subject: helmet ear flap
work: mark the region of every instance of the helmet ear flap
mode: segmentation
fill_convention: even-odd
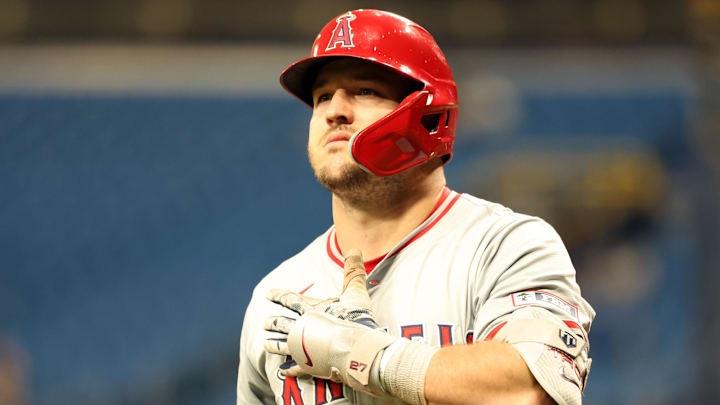
[[[452,144],[453,140],[452,137],[448,137],[449,128],[451,127],[451,116],[453,111],[457,109],[446,109],[441,112],[437,112],[424,115],[421,120],[423,127],[427,130],[429,135],[435,137],[440,137],[442,142],[448,143]],[[439,148],[434,148],[434,151],[441,155],[442,161],[444,165],[450,160],[452,156],[451,152],[444,150],[436,150]]]
[[[351,155],[356,162],[367,171],[379,176],[385,176],[392,175],[421,163],[434,156],[433,152],[438,141],[436,136],[424,126],[423,119],[427,117],[440,123],[443,113],[426,115],[425,111],[430,93],[426,90],[412,92],[407,98],[390,113],[354,135],[350,142],[350,149]],[[432,118],[437,115],[437,119]]]
[[[450,110],[446,109],[445,111],[439,112],[424,115],[421,120],[422,124],[427,130],[431,135],[437,134],[441,128],[447,128],[449,124],[450,116]]]
[[[426,90],[412,92],[393,111],[354,135],[350,141],[350,152],[353,159],[365,170],[379,176],[389,176],[422,163],[436,156],[441,156],[444,164],[451,159],[454,130],[456,125],[457,108],[440,108],[427,106],[429,98],[433,96]]]
[[[392,112],[356,134],[350,142],[351,154],[355,161],[366,170],[379,176],[388,176],[419,164],[434,157],[443,157],[443,163],[447,162],[451,156],[457,122],[457,88],[447,60],[431,34],[419,25],[401,16],[380,10],[361,9],[346,12],[331,20],[318,34],[313,44],[310,56],[292,64],[281,74],[280,81],[284,88],[311,107],[313,103],[310,89],[319,68],[323,65],[338,58],[354,58],[380,65],[416,83],[418,87],[403,88],[404,91],[413,91]]]
[[[421,120],[423,126],[431,135],[437,133],[438,129],[440,125],[441,116],[444,114],[440,113],[434,113],[432,114],[424,115]]]

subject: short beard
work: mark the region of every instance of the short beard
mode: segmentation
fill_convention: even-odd
[[[348,164],[342,167],[341,172],[338,176],[331,176],[326,169],[320,169],[315,171],[315,175],[320,184],[333,193],[342,195],[347,194],[355,194],[364,191],[372,180],[371,175],[360,168],[359,166]]]
[[[342,200],[358,208],[370,208],[386,206],[406,196],[407,180],[408,175],[404,173],[383,177],[373,175],[365,171],[356,164],[347,164],[342,167],[340,174],[336,176],[330,176],[327,170],[323,169],[315,170],[315,175],[319,183]]]

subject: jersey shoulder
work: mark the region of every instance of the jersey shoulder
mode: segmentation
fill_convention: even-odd
[[[498,203],[485,200],[463,192],[453,210],[452,221],[462,229],[472,229],[474,233],[480,231],[485,237],[503,235],[521,230],[529,236],[535,236],[559,238],[559,236],[553,227],[540,217],[525,214],[514,211],[510,208]]]
[[[510,221],[514,220],[535,219],[539,219],[539,218],[513,211],[512,209],[499,203],[493,202],[465,193],[460,195],[459,204],[458,203],[460,209],[475,213],[477,215],[485,216],[493,218],[497,220],[505,220]]]

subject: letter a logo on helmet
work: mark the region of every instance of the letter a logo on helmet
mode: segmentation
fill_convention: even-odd
[[[342,48],[349,48],[354,47],[352,40],[352,29],[350,22],[357,17],[349,11],[347,14],[341,16],[336,20],[337,24],[334,30],[326,48],[326,51],[333,49],[339,44]]]
[[[458,109],[457,88],[446,58],[430,33],[415,22],[395,14],[378,10],[362,9],[344,13],[329,22],[318,34],[312,46],[310,56],[292,64],[280,75],[280,83],[287,90],[309,106],[313,108],[312,87],[319,72],[325,64],[340,58],[353,58],[380,65],[387,69],[416,83],[416,90],[407,95],[394,110],[356,133],[349,142],[350,155],[363,169],[378,176],[390,176],[439,156],[445,164],[451,157],[457,123]]]

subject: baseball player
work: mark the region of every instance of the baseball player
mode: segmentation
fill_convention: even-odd
[[[595,312],[581,296],[569,255],[555,230],[539,218],[518,214],[506,207],[446,188],[443,166],[450,160],[457,122],[457,90],[448,63],[432,36],[416,23],[395,14],[376,10],[356,10],[342,14],[328,23],[314,40],[310,56],[291,65],[279,77],[283,87],[312,108],[308,145],[309,160],[319,182],[331,192],[334,225],[300,252],[269,273],[255,289],[243,322],[237,389],[237,404],[469,404],[492,403],[523,404],[580,404],[591,363],[587,336]]]

